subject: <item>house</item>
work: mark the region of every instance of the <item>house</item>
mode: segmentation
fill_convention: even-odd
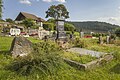
[[[21,23],[23,20],[28,19],[33,19],[33,20],[37,22],[35,23],[44,22],[45,22],[45,20],[41,18],[36,16],[36,15],[24,12],[20,12],[16,18],[15,21],[17,23]]]

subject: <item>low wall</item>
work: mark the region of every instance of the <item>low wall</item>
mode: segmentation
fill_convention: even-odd
[[[78,68],[80,71],[81,69],[84,70],[94,68],[101,65],[105,63],[107,63],[113,59],[113,55],[109,54],[110,55],[107,55],[103,57],[92,61],[85,64],[78,63],[78,62],[67,59],[65,59],[63,60],[71,66]]]
[[[75,67],[80,70],[84,70],[88,67],[84,64],[78,63],[78,62],[66,59],[63,60],[71,66]]]

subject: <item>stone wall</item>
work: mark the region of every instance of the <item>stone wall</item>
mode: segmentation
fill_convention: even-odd
[[[88,67],[84,64],[78,63],[78,62],[67,59],[65,59],[63,60],[71,66],[75,67],[80,70],[84,70]]]
[[[92,61],[85,64],[78,63],[78,62],[66,59],[64,59],[65,62],[69,64],[69,65],[77,68],[77,69],[84,70],[90,69],[94,68],[103,64],[105,64],[112,60],[113,59],[113,55],[109,54],[110,55],[107,55],[103,57]]]

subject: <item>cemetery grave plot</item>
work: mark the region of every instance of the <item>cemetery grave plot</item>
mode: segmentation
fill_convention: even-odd
[[[81,70],[81,69],[84,70],[85,70],[97,67],[98,66],[105,64],[111,61],[112,59],[113,61],[113,56],[114,55],[101,52],[98,52],[90,50],[88,50],[80,48],[73,48],[69,49],[67,53],[64,54],[65,59],[64,57],[65,62],[72,66],[77,68]]]
[[[93,39],[83,39],[81,40],[85,42],[84,44],[78,43],[76,44],[86,45],[86,44],[88,45],[83,48],[78,47],[74,47],[69,49],[67,49],[67,53],[68,51],[67,55],[71,55],[75,57],[66,57],[65,60],[67,63],[71,65],[71,63],[73,67],[76,67],[76,65],[79,69],[79,67],[83,68],[84,66],[84,69],[94,68],[101,65],[101,64],[105,63],[105,64],[111,61],[112,59],[113,61],[113,55],[111,55],[115,53],[114,52],[119,49],[119,47],[115,45],[111,46],[109,45],[111,44],[102,44],[102,45],[97,43],[97,41]],[[85,56],[85,60],[82,61],[81,59],[84,59]],[[77,59],[75,55],[77,54],[77,56],[78,54]],[[87,62],[82,62],[85,61]],[[115,49],[116,47],[116,50]]]
[[[74,61],[78,62],[82,64],[85,64],[94,60],[98,58],[94,57],[90,56],[92,55],[80,55],[79,53],[71,52],[67,52],[69,51],[65,52],[62,54],[63,58],[72,60],[73,61]]]
[[[58,71],[62,73],[60,74],[63,74],[63,72],[66,74],[71,74],[75,77],[79,76],[79,78],[75,80],[83,79],[83,75],[85,80],[86,79],[90,78],[90,80],[97,79],[100,77],[100,79],[102,75],[103,76],[105,77],[102,79],[106,80],[108,79],[119,80],[119,71],[117,72],[115,72],[115,69],[119,69],[119,60],[117,63],[117,60],[120,59],[118,55],[117,57],[119,58],[116,60],[113,60],[107,64],[105,64],[99,67],[95,68],[92,70],[87,71],[86,69],[86,71],[82,71],[70,66],[68,69],[68,65],[69,66],[68,64],[64,64],[67,65],[67,67],[62,69],[61,71]],[[114,45],[109,48],[108,46],[99,45],[99,44],[97,45],[89,45],[92,47],[89,47],[89,51],[90,49],[92,50],[96,48],[96,51],[104,52],[108,53],[112,51],[117,51],[119,52],[120,47],[116,46],[114,46]],[[5,55],[0,54],[1,59],[0,60],[1,61],[0,66],[1,70],[0,71],[1,76],[4,76],[4,74],[7,74],[7,76],[11,75],[11,73],[3,69],[5,67],[3,66],[9,64],[13,61],[12,60],[5,57],[3,56]],[[1,49],[3,50],[1,51],[5,50],[9,50],[12,40],[10,40],[11,37],[4,37],[1,39],[0,37],[0,42],[1,40],[0,44],[1,46],[5,45],[6,47],[5,49],[4,47],[0,48]],[[73,64],[74,63],[78,65],[79,68],[79,65],[81,65],[84,67],[82,68],[87,68],[86,65],[82,64],[79,62],[77,62],[77,58],[76,57],[74,61],[73,60],[71,61],[72,63],[73,61],[72,66]],[[34,43],[38,43],[40,41],[36,39],[29,37],[31,38],[27,38]],[[87,63],[89,62],[88,58],[86,58],[87,57],[89,56],[85,56],[86,61],[83,58],[83,62],[80,62],[82,63]],[[18,80],[16,79],[20,78],[18,79],[22,79],[24,78],[19,76],[18,78],[18,75],[14,75],[14,79]],[[79,54],[76,54],[75,56],[72,56],[75,54],[73,53],[72,53],[73,55],[71,55],[70,58],[75,57],[77,55],[77,56],[79,59]],[[66,55],[63,55],[66,59],[67,57],[70,53],[66,53]],[[71,76],[69,75],[68,78],[64,78],[64,80],[67,79],[69,79],[67,80],[71,79]],[[57,77],[62,76],[64,76],[59,74],[61,73],[58,74],[60,75],[57,75]],[[90,58],[90,61],[95,60],[92,57],[92,60]],[[63,67],[65,67],[63,63],[62,66]],[[95,76],[98,76],[98,78],[95,78]],[[32,79],[34,80],[35,79],[32,75],[33,78]],[[4,77],[7,79],[8,79],[8,77]],[[13,74],[12,76],[9,77],[12,78]],[[6,39],[7,38],[7,41],[5,41]],[[89,41],[88,38],[87,41]],[[41,75],[40,73],[39,77]],[[29,78],[30,80],[31,78],[31,77]],[[72,78],[73,80],[75,79],[73,78]],[[102,74],[97,74],[100,73]],[[9,43],[10,41],[10,45]],[[61,52],[60,54],[62,54]],[[72,72],[71,70],[72,68]],[[110,73],[111,71],[111,75]],[[46,80],[46,78],[44,79]]]

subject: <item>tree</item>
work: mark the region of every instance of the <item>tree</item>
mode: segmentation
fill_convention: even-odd
[[[53,18],[51,18],[46,21],[48,22],[56,24],[55,23],[55,19]]]
[[[76,29],[74,25],[70,23],[65,23],[64,27],[65,31],[72,31],[70,33],[75,31]],[[46,21],[49,23],[50,23],[54,24],[53,27],[54,25],[54,31],[56,29],[55,26],[55,20],[54,18],[51,18]]]
[[[60,16],[65,19],[69,18],[69,13],[66,8],[63,4],[58,4],[57,6],[55,5],[50,6],[50,8],[48,8],[47,12],[46,10],[46,18],[51,17],[55,19],[58,19]]]
[[[3,2],[4,1],[0,0],[0,19],[2,19],[2,10],[3,4],[2,6]]]
[[[50,20],[49,18],[45,24],[44,22],[43,28],[47,30],[52,30],[52,31],[56,29],[55,26],[55,19],[54,18],[50,18]]]
[[[46,30],[52,31],[51,30],[53,31],[55,26],[54,23],[46,22],[43,24],[43,28]]]
[[[64,25],[65,31],[69,31],[74,32],[75,30],[75,26],[69,23],[65,23],[65,27]]]
[[[21,23],[23,24],[27,27],[26,28],[30,27],[31,28],[37,28],[35,25],[35,24],[34,20],[30,19],[26,19]]]
[[[8,22],[13,23],[14,21],[12,19],[8,18],[7,17],[6,22]]]
[[[117,28],[115,31],[116,36],[120,37],[120,28]]]

